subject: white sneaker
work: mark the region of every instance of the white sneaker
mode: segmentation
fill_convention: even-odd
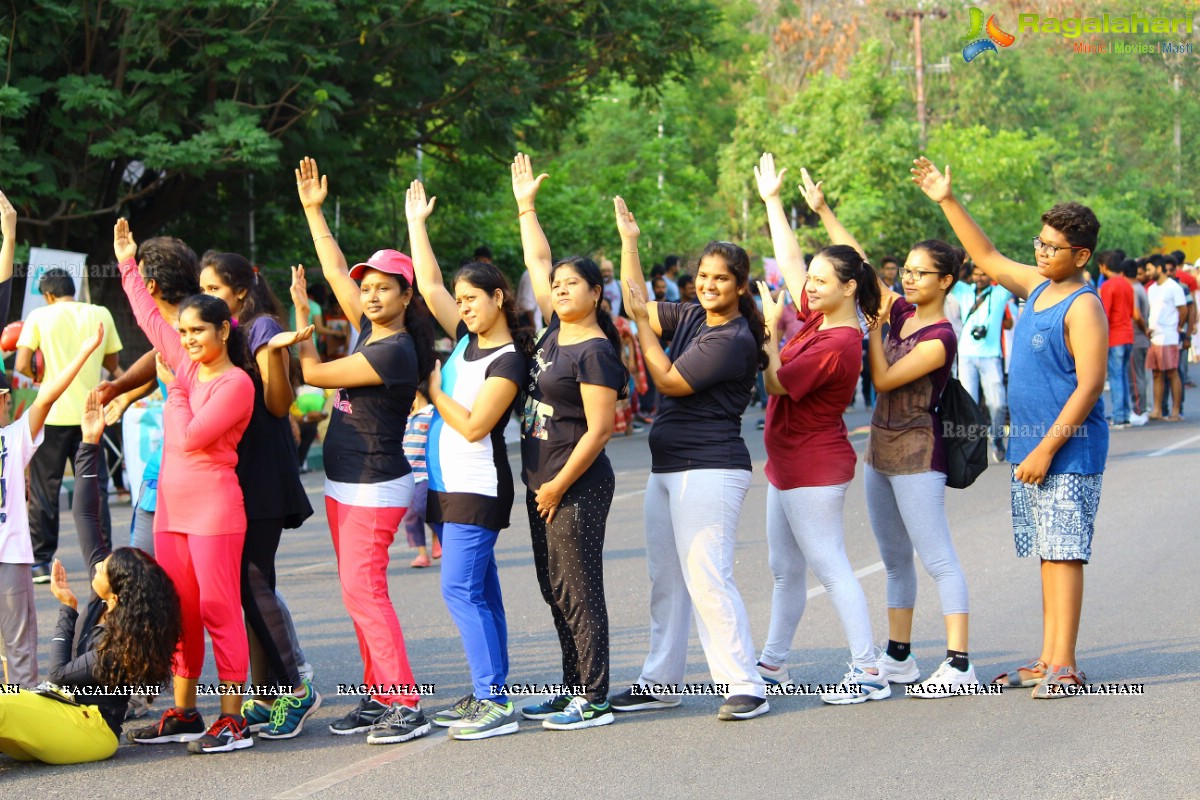
[[[982,687],[971,665],[965,673],[951,666],[951,659],[947,658],[927,680],[906,689],[907,696],[928,699],[936,699],[974,693],[974,687]]]
[[[782,666],[775,668],[768,667],[759,661],[756,666],[759,674],[768,685],[778,685],[789,688],[795,686],[786,667]]]
[[[312,664],[306,661],[298,668],[301,680],[303,681],[308,680],[311,684],[314,674],[314,669]]]
[[[877,650],[876,654],[880,676],[890,683],[899,684],[911,684],[917,682],[920,678],[920,672],[915,658],[911,653],[902,661],[896,660],[884,651]]]
[[[1130,413],[1129,423],[1133,426],[1143,426],[1147,424],[1149,419],[1148,414],[1136,414]]]
[[[879,674],[872,674],[855,665],[850,665],[850,669],[836,687],[820,694],[820,699],[827,704],[856,704],[871,700],[888,698],[892,693],[888,681]]]

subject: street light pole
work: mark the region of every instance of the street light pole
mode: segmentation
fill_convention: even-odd
[[[906,16],[913,20],[913,32],[915,52],[915,69],[917,118],[919,129],[919,148],[924,150],[927,140],[927,116],[924,86],[924,67],[922,33],[922,19],[927,16],[939,19],[945,18],[948,14],[945,10],[940,8],[924,9],[919,8],[902,11],[889,10],[885,15],[892,20],[898,20]]]

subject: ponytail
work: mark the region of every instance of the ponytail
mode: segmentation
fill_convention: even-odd
[[[814,254],[813,260],[820,256],[831,265],[838,280],[844,284],[852,280],[856,281],[855,302],[869,325],[874,325],[879,315],[882,293],[880,287],[880,280],[872,267],[855,248],[847,245],[839,244],[825,247]]]
[[[532,329],[522,323],[517,311],[517,304],[507,281],[502,274],[493,264],[486,262],[470,262],[459,268],[450,285],[455,286],[461,280],[491,296],[498,289],[502,294],[501,307],[516,350],[527,357],[532,357],[535,347]]]
[[[615,325],[609,312],[597,306],[596,311],[597,322],[612,346],[621,370],[623,380],[618,391],[618,399],[628,399],[630,395],[629,386],[630,375],[624,363],[623,354],[623,346],[620,338],[620,334]]]
[[[185,299],[178,307],[180,318],[187,309],[195,308],[201,320],[208,324],[212,324],[218,331],[227,322],[230,326],[230,332],[225,344],[230,361],[237,367],[253,375],[258,374],[257,365],[249,352],[246,334],[238,326],[236,320],[232,319],[229,308],[224,301],[214,296],[202,294],[194,294]]]
[[[417,357],[418,381],[427,380],[433,368],[436,358],[434,344],[433,318],[423,299],[414,288],[411,300],[407,308],[404,319],[405,326],[414,343]],[[408,289],[407,281],[401,276],[395,276],[401,287],[401,291]]]

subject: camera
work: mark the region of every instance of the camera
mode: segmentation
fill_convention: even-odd
[[[976,340],[981,340],[985,339],[988,333],[988,326],[984,325],[975,325],[970,332],[972,337]]]

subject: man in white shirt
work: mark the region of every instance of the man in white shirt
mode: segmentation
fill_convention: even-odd
[[[1179,284],[1170,278],[1163,261],[1160,257],[1151,259],[1147,264],[1147,273],[1154,281],[1147,290],[1150,304],[1149,326],[1151,342],[1146,364],[1152,370],[1154,386],[1154,400],[1149,419],[1162,419],[1162,403],[1165,386],[1169,383],[1172,399],[1171,413],[1167,421],[1179,421],[1181,417],[1181,401],[1182,383],[1178,371],[1180,347],[1180,335],[1187,323],[1187,311],[1185,295]]]

